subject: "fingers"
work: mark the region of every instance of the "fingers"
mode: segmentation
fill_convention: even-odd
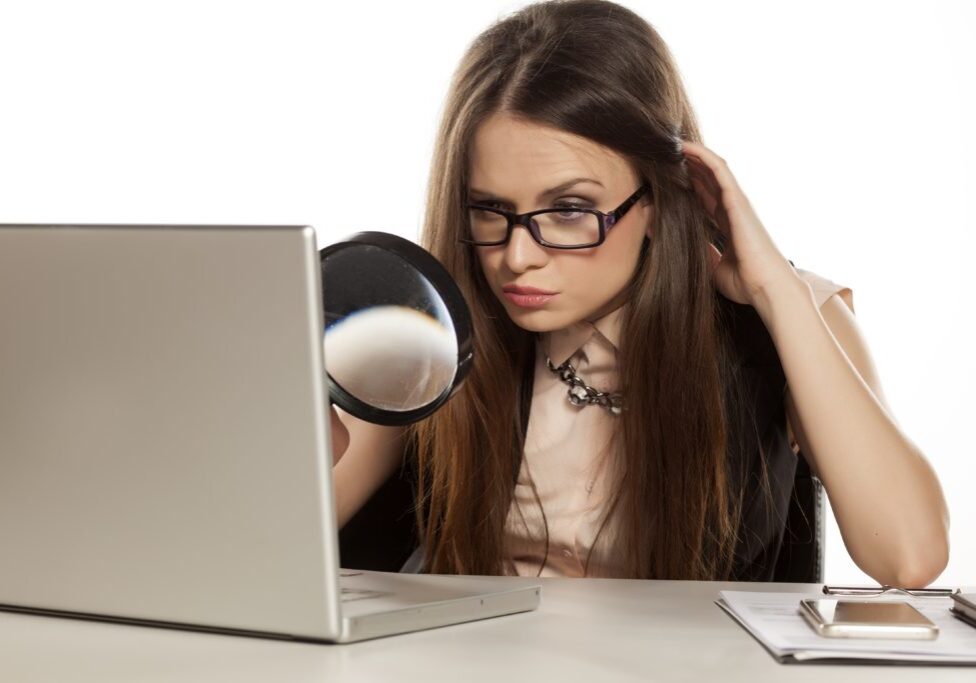
[[[720,200],[720,192],[715,188],[714,183],[699,170],[695,169],[689,163],[689,175],[692,186],[701,198],[708,213],[714,216],[716,207]]]
[[[739,186],[726,161],[703,145],[690,141],[682,141],[682,150],[689,161],[700,164],[708,169],[722,192],[732,194],[739,190]]]
[[[691,181],[693,187],[699,196],[706,211],[714,221],[719,229],[727,233],[730,228],[728,213],[724,205],[722,192],[711,173],[706,167],[698,166],[699,162],[695,161],[688,164]]]
[[[688,157],[688,164],[689,174],[693,180],[697,180],[708,193],[710,198],[716,201],[721,200],[722,189],[717,182],[714,175],[709,168],[696,158]]]
[[[713,217],[720,228],[728,234],[731,229],[731,223],[728,213],[735,203],[735,198],[742,194],[734,177],[723,159],[702,145],[689,141],[682,141],[682,150],[685,154],[692,183],[702,200],[706,209]]]

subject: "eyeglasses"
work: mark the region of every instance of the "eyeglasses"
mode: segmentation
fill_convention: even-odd
[[[491,246],[507,244],[516,225],[521,225],[527,228],[533,239],[542,246],[558,249],[577,249],[597,246],[603,243],[607,233],[651,187],[645,183],[613,211],[606,213],[593,209],[570,204],[518,214],[484,204],[472,203],[465,204],[469,217],[470,231],[468,237],[461,237],[459,241],[478,246]]]

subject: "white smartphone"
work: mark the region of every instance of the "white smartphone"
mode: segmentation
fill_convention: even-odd
[[[903,601],[865,601],[830,599],[802,599],[800,603],[800,613],[821,636],[838,638],[923,639],[935,639],[939,632],[938,627],[914,607]]]

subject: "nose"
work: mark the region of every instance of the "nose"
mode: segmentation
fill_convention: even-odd
[[[504,258],[506,266],[514,273],[521,273],[533,267],[537,268],[543,266],[547,263],[549,256],[545,248],[538,244],[533,238],[526,226],[518,224],[513,227],[510,239],[505,248]]]

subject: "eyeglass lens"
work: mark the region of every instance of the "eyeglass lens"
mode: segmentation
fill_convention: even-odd
[[[534,221],[543,240],[551,244],[563,246],[577,246],[594,244],[599,241],[600,225],[598,215],[566,207],[536,214],[530,220]],[[499,242],[505,239],[508,225],[507,218],[503,215],[488,209],[472,208],[469,213],[473,241],[486,243]]]

